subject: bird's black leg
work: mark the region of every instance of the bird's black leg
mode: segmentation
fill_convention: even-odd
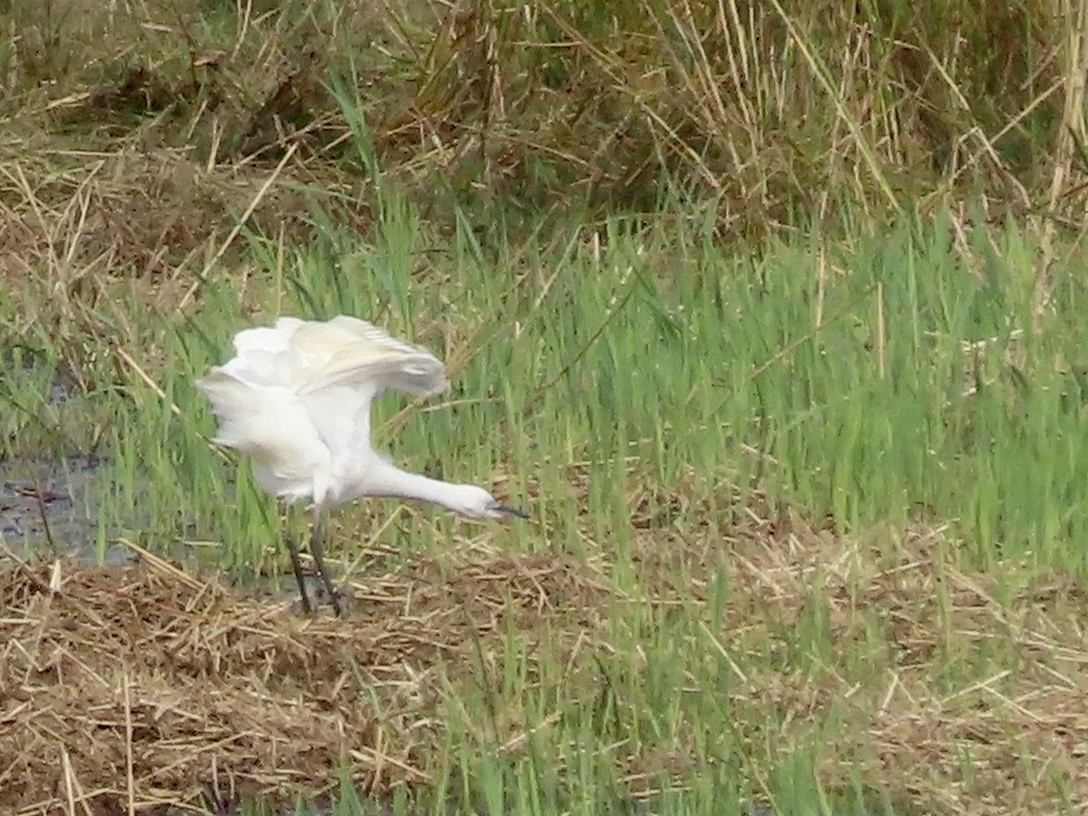
[[[336,613],[338,617],[343,617],[343,612],[341,607],[339,595],[330,577],[325,564],[322,531],[319,512],[315,507],[314,514],[310,550],[318,569],[321,578]]]
[[[304,576],[297,545],[292,534],[288,533],[285,536],[285,542],[289,552],[295,577],[300,591],[302,607],[305,613],[310,614],[312,609],[306,590]]]

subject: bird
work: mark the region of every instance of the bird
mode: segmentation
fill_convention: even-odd
[[[443,363],[428,351],[395,338],[369,321],[341,314],[325,322],[282,316],[272,325],[243,329],[233,337],[234,356],[195,382],[220,422],[213,443],[251,457],[255,481],[267,492],[291,504],[308,500],[312,510],[310,551],[337,616],[343,616],[343,608],[325,564],[322,521],[330,508],[365,497],[386,497],[430,502],[469,519],[529,518],[525,511],[501,502],[480,486],[445,482],[402,470],[371,446],[370,403],[387,389],[427,398],[448,390],[449,382]],[[296,541],[285,537],[305,613],[311,613]]]

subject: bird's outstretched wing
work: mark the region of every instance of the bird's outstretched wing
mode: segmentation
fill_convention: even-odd
[[[400,341],[368,322],[349,316],[338,316],[327,322],[306,322],[294,328],[290,343],[297,386],[301,394],[312,393],[329,387],[375,385],[378,390],[393,389],[421,396],[429,396],[446,390],[449,384],[443,364],[429,352]]]
[[[215,442],[251,455],[255,459],[257,478],[268,491],[295,499],[311,494],[318,503],[338,485],[331,484],[340,459],[358,459],[371,452],[369,413],[371,399],[387,388],[424,396],[434,395],[449,387],[443,364],[429,352],[403,343],[368,322],[341,315],[327,322],[309,322],[287,317],[279,319],[273,327],[246,329],[234,337],[235,356],[196,383],[208,398],[221,423]]]

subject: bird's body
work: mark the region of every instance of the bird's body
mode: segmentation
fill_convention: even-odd
[[[349,316],[338,316],[324,323],[281,317],[274,326],[243,330],[234,337],[235,357],[197,382],[221,422],[215,442],[253,457],[255,479],[267,491],[290,502],[312,500],[316,515],[321,509],[365,496],[383,496],[430,501],[467,517],[486,518],[525,514],[497,502],[487,491],[475,486],[448,483],[405,472],[374,451],[370,442],[370,408],[372,400],[388,388],[424,397],[443,392],[449,385],[443,364],[430,353],[395,339],[372,324]],[[324,576],[317,549],[313,554]]]
[[[250,455],[255,461],[255,477],[265,490],[293,502],[306,498],[319,505],[332,505],[379,493],[379,486],[374,483],[388,463],[370,447],[370,403],[387,387],[427,397],[442,392],[449,386],[442,363],[426,351],[399,342],[370,324],[344,315],[324,323],[282,318],[272,327],[240,331],[234,341],[236,356],[198,383],[222,421],[215,442]]]

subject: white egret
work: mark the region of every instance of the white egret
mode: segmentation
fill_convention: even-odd
[[[242,330],[233,338],[235,356],[197,382],[221,422],[214,442],[253,457],[255,478],[265,490],[291,503],[306,499],[312,502],[313,518],[310,551],[338,616],[341,612],[339,599],[324,563],[321,518],[324,509],[365,496],[429,501],[468,518],[528,517],[525,512],[500,502],[480,486],[450,483],[403,471],[374,450],[370,441],[370,404],[386,388],[426,397],[445,391],[449,385],[443,364],[429,352],[397,340],[370,323],[347,315],[322,322],[283,317],[272,326]],[[286,541],[306,612],[310,609],[296,543],[288,536]]]

